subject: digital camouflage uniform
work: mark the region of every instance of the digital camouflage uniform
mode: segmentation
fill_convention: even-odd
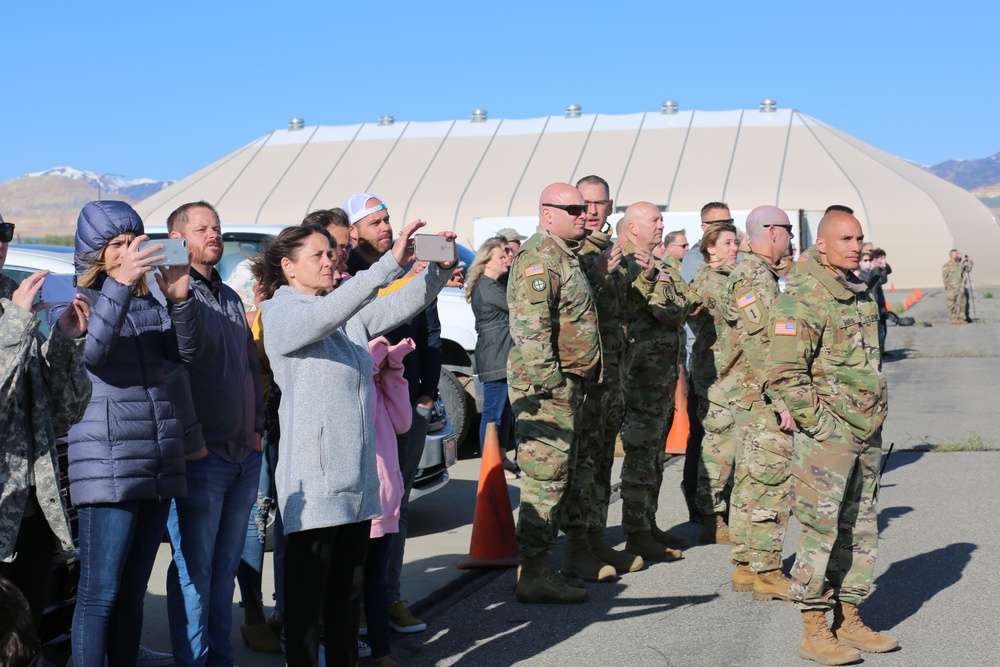
[[[953,321],[958,320],[968,321],[968,291],[964,284],[965,274],[972,271],[972,264],[971,260],[955,261],[950,260],[943,266],[942,273],[943,281],[945,286],[949,319]]]
[[[537,232],[523,244],[510,269],[507,296],[510,312],[510,328],[514,343],[508,362],[509,395],[516,418],[517,458],[523,472],[517,537],[522,557],[532,557],[552,553],[559,524],[559,515],[579,447],[585,382],[599,379],[601,344],[593,295],[576,255],[582,243],[563,240],[540,227]]]
[[[887,388],[881,365],[877,331],[878,313],[874,299],[859,280],[852,275],[834,276],[814,259],[809,261],[804,275],[790,283],[772,311],[769,329],[773,339],[767,365],[770,388],[783,398],[799,428],[792,464],[792,506],[802,528],[789,596],[804,610],[829,610],[833,599],[857,605],[870,589],[877,549],[878,535],[876,506],[877,478],[881,456],[881,427],[887,412]]]
[[[726,513],[728,503],[728,491],[731,487],[737,446],[737,434],[729,400],[733,392],[732,376],[727,373],[731,365],[732,351],[728,326],[722,315],[721,307],[729,276],[736,265],[726,264],[713,269],[706,265],[700,266],[689,287],[692,301],[697,305],[687,321],[695,336],[691,354],[691,367],[692,379],[698,403],[697,414],[703,425],[705,432],[702,444],[697,492],[697,508],[702,515]]]
[[[621,378],[623,357],[627,343],[624,330],[623,303],[629,287],[628,273],[623,265],[607,276],[595,268],[599,254],[612,243],[610,235],[593,231],[586,238],[578,256],[585,273],[590,281],[598,315],[601,343],[602,381],[587,383],[586,399],[583,406],[581,446],[570,480],[571,491],[561,519],[562,530],[568,534],[575,530],[602,530],[606,527],[611,491],[611,478],[616,440],[621,428],[625,410]]]
[[[684,351],[683,328],[689,305],[687,288],[676,269],[661,260],[655,260],[657,268],[653,281],[646,280],[634,256],[638,247],[627,241],[624,247],[624,259],[632,282],[645,288],[631,290],[626,301],[627,333],[630,344],[625,356],[624,380],[626,409],[622,437],[625,454],[622,471],[623,530],[627,533],[649,532],[654,524],[663,472],[666,438],[672,422],[678,374]]]
[[[0,275],[0,439],[3,455],[0,459],[0,561],[9,562],[14,558],[14,549],[22,518],[28,513],[41,511],[64,552],[73,551],[74,546],[58,483],[59,478],[55,437],[67,432],[72,424],[81,419],[91,396],[91,384],[82,361],[85,337],[69,340],[54,328],[46,341],[39,332],[40,319],[9,300],[17,286],[8,277]],[[38,504],[28,502],[32,486]]]
[[[728,323],[739,336],[735,344],[743,351],[731,375],[736,391],[732,404],[740,445],[737,450],[729,523],[733,561],[747,563],[754,572],[766,572],[781,568],[781,554],[790,511],[789,493],[793,434],[779,430],[779,413],[786,409],[783,401],[768,387],[766,364],[771,341],[768,329],[769,313],[780,294],[777,271],[766,258],[748,251],[730,276],[724,301]]]

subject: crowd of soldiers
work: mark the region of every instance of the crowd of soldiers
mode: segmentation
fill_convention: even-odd
[[[704,261],[689,286],[681,276],[680,253],[670,253],[670,246],[688,247],[681,232],[663,237],[663,216],[656,205],[640,201],[627,207],[613,239],[607,221],[614,208],[606,180],[590,175],[576,184],[552,183],[540,194],[538,231],[522,245],[510,269],[507,295],[514,346],[508,364],[509,393],[516,419],[519,464],[523,473],[517,538],[522,557],[515,594],[522,603],[581,603],[589,599],[584,581],[609,582],[650,562],[679,560],[689,540],[658,528],[656,518],[679,372],[686,364],[685,323],[697,332],[691,363],[699,416],[705,431],[697,493],[704,543],[731,543],[733,590],[750,592],[760,600],[792,600],[802,612],[804,631],[799,656],[824,664],[847,664],[861,659],[859,651],[883,652],[897,648],[896,638],[875,632],[860,620],[857,607],[870,589],[877,547],[876,495],[888,387],[881,369],[877,306],[866,284],[856,276],[864,237],[859,221],[843,207],[833,207],[820,222],[815,245],[792,262],[793,227],[783,210],[765,205],[750,212],[737,260],[737,232],[727,205],[715,202],[702,209]],[[618,435],[625,453],[621,475],[623,551],[613,549],[606,539],[612,463]],[[787,520],[792,511],[803,527],[791,578],[780,569]],[[550,563],[559,529],[568,537],[560,570]],[[783,292],[778,279],[788,276]]]

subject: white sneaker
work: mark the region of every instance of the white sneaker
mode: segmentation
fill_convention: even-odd
[[[136,665],[139,667],[168,667],[175,664],[172,654],[168,653],[163,653],[157,652],[140,645]]]
[[[367,657],[371,656],[372,652],[371,648],[365,641],[358,639],[358,653],[359,657]]]

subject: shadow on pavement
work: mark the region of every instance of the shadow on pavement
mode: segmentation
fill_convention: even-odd
[[[421,497],[418,502],[410,505],[408,518],[408,538],[453,530],[472,524],[479,481],[452,479],[447,483],[450,490],[448,494],[436,493]],[[512,510],[518,507],[520,495],[520,489],[508,483],[507,488]],[[462,502],[455,503],[455,497],[466,499]]]
[[[960,542],[894,563],[876,581],[876,590],[864,602],[862,612],[876,630],[890,630],[917,613],[923,605],[942,591],[956,584],[962,577],[964,570],[978,546],[965,542]]]
[[[902,450],[897,447],[889,459],[884,472],[887,475],[893,471],[918,461],[927,452],[912,450]],[[883,460],[884,462],[885,453],[888,449],[888,445],[884,445]],[[889,487],[889,484],[882,484],[883,489]]]
[[[880,534],[884,533],[893,520],[905,515],[913,511],[912,507],[897,506],[885,508],[879,511],[877,519],[878,523],[878,530]]]

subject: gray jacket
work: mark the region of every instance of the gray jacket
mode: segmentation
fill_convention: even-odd
[[[306,295],[289,286],[280,287],[272,298],[261,305],[264,344],[276,385],[283,391],[278,415],[281,431],[279,461],[276,476],[278,500],[286,533],[361,522],[381,515],[376,464],[372,390],[372,364],[368,340],[390,330],[417,314],[435,298],[451,274],[435,264],[400,290],[374,300],[378,290],[403,273],[391,253],[387,253],[376,263],[324,297]]]

